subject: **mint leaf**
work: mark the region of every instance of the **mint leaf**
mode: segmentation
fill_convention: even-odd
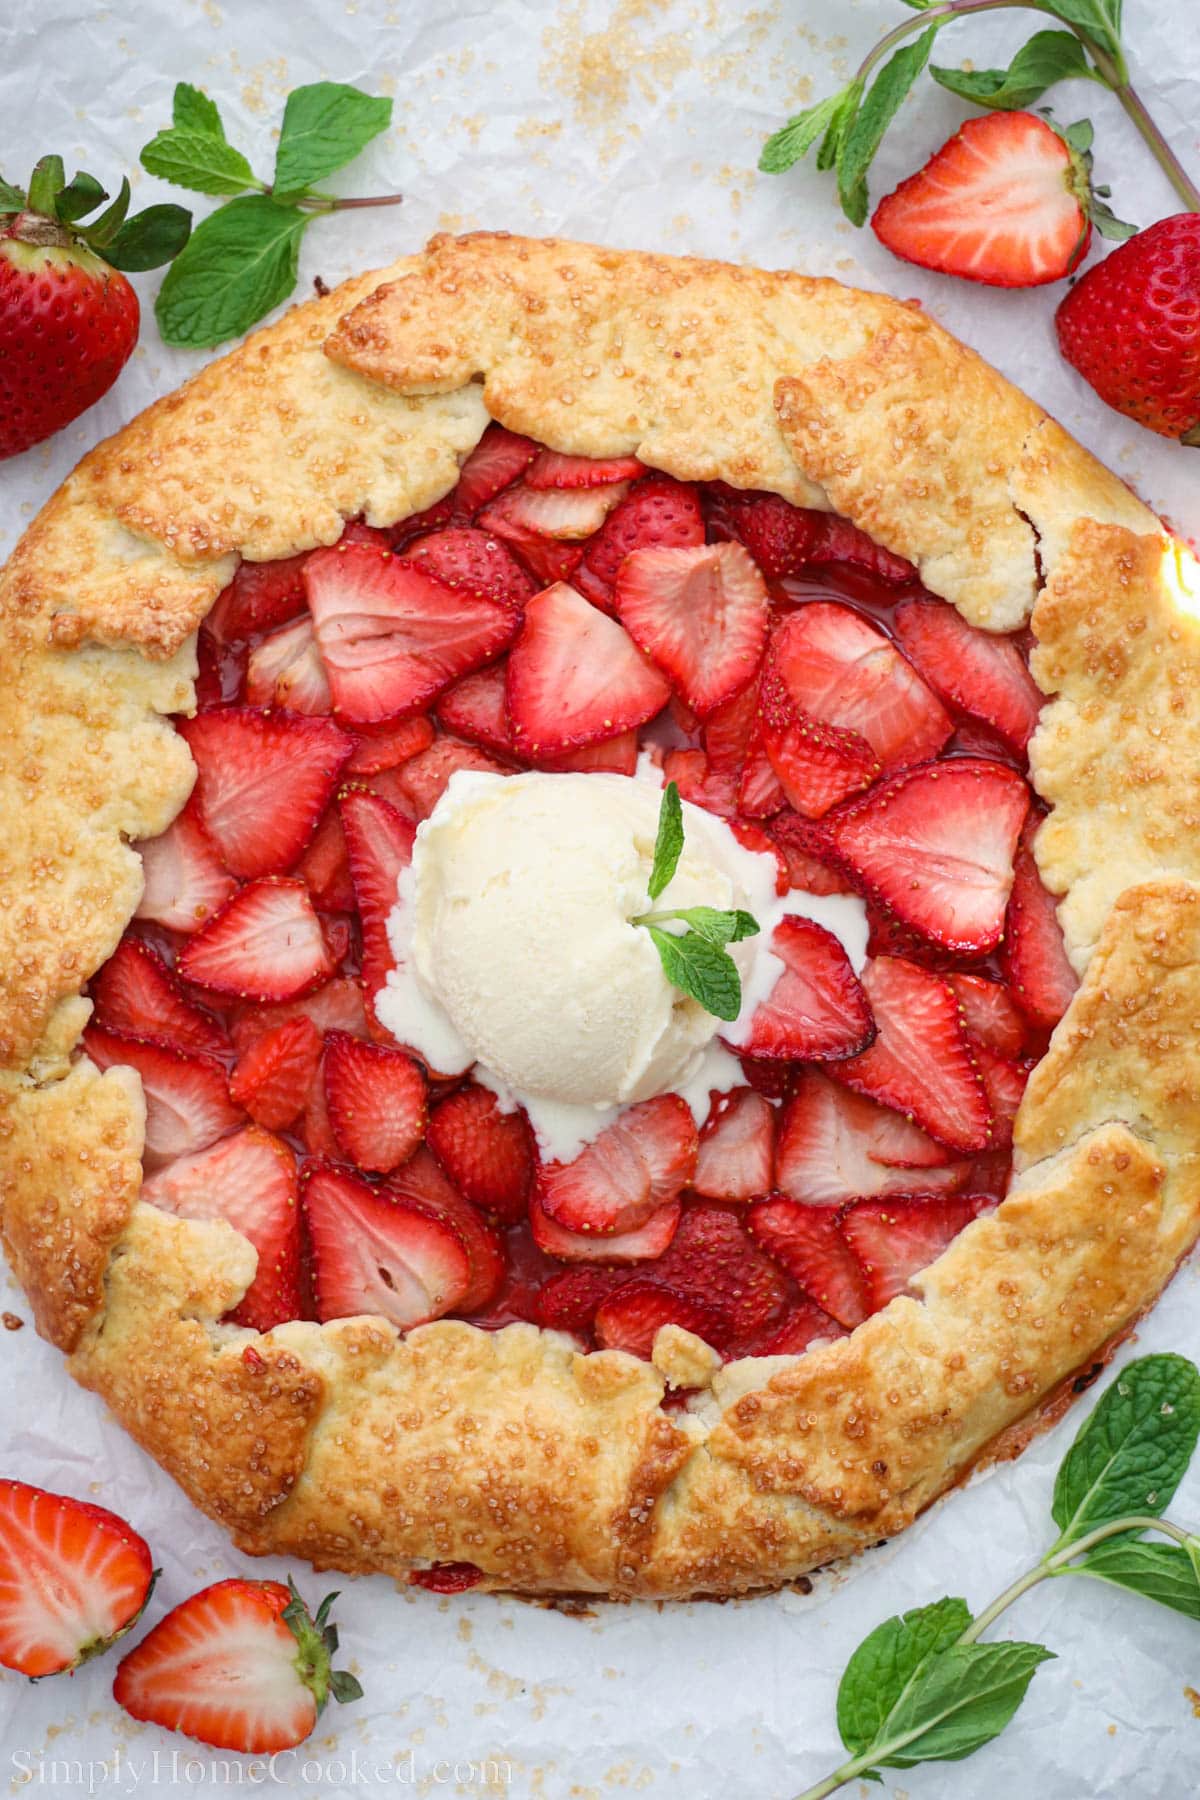
[[[231,200],[200,224],[169,269],[155,302],[156,317],[165,343],[185,347],[208,348],[246,331],[290,293],[296,281],[300,240],[313,214],[277,204],[267,196],[253,195]]]
[[[179,132],[203,134],[224,142],[225,132],[217,105],[200,89],[187,82],[178,82],[175,88],[173,99],[173,125]]]
[[[47,155],[38,160],[32,174],[29,187],[29,206],[31,210],[50,217],[55,217],[57,199],[65,186],[65,171],[61,156]]]
[[[141,165],[150,173],[176,185],[208,195],[231,196],[258,185],[247,159],[235,148],[222,140],[208,135],[171,129],[162,131],[143,148],[140,154]]]
[[[1115,1538],[1097,1546],[1078,1562],[1069,1566],[1066,1573],[1087,1575],[1134,1592],[1195,1619],[1200,1619],[1200,1581],[1193,1560],[1182,1545],[1145,1541],[1131,1536],[1127,1538]]]
[[[1064,23],[1078,27],[1089,39],[1112,57],[1122,78],[1127,75],[1121,45],[1122,0],[1049,0],[1046,9]]]
[[[349,85],[322,82],[295,89],[287,99],[273,178],[275,194],[298,193],[355,158],[370,141],[391,123],[392,99],[368,95]]]
[[[869,1634],[851,1656],[838,1689],[837,1724],[844,1746],[857,1756],[889,1734],[890,1716],[932,1658],[950,1648],[971,1623],[971,1614],[964,1599],[946,1597],[939,1601],[886,1620]]]
[[[1057,1475],[1051,1512],[1062,1533],[1056,1548],[1077,1538],[1092,1528],[1128,1514],[1160,1515],[1171,1500],[1190,1461],[1200,1433],[1200,1371],[1186,1358],[1172,1354],[1157,1354],[1134,1361],[1119,1374],[1081,1428]]]
[[[703,906],[675,910],[674,916],[685,923],[705,940],[720,947],[732,942],[737,942],[759,933],[759,924],[750,913],[740,909],[725,911]]]
[[[109,197],[97,179],[86,172],[80,171],[73,178],[58,194],[56,204],[57,217],[64,223],[71,223],[83,217]]]
[[[817,153],[816,166],[819,171],[827,171],[837,166],[845,140],[856,119],[864,88],[863,82],[857,78],[842,91],[836,111]]]
[[[25,196],[22,190],[12,185],[0,176],[0,211],[18,211],[25,205]]]
[[[815,142],[826,134],[844,103],[848,90],[845,88],[798,113],[767,140],[760,155],[758,167],[764,173],[783,173],[805,156]]]
[[[935,81],[951,92],[976,105],[997,110],[1019,110],[1029,107],[1051,86],[1062,80],[1085,79],[1103,83],[1089,63],[1080,40],[1069,32],[1043,31],[1034,35],[1014,57],[1006,71],[996,69],[968,71],[932,66],[930,72]]]
[[[736,1020],[741,1008],[741,982],[737,967],[727,952],[692,932],[677,936],[650,924],[647,928],[658,949],[664,971],[672,984],[698,1001],[708,1012],[725,1021]]]
[[[105,259],[116,268],[128,272],[143,271],[159,267],[175,258],[187,241],[191,230],[191,214],[184,207],[168,203],[151,206],[123,224],[104,251]]]
[[[88,243],[101,252],[115,239],[125,220],[131,197],[131,191],[128,178],[123,178],[118,194],[111,204],[83,233]]]
[[[661,803],[648,892],[650,898],[655,901],[669,884],[675,873],[684,842],[684,833],[681,801],[678,786],[674,781],[669,781],[664,789]]]
[[[1038,1667],[1054,1655],[1041,1645],[1016,1641],[952,1646],[931,1657],[917,1673],[889,1715],[884,1739],[879,1744],[878,1766],[904,1768],[925,1761],[963,1759],[996,1737],[1014,1716]]]
[[[912,86],[927,64],[938,28],[943,21],[939,20],[910,44],[902,46],[882,68],[865,97],[842,143],[838,163],[838,185],[843,211],[853,224],[862,225],[866,220],[868,208],[867,173],[889,125]]]

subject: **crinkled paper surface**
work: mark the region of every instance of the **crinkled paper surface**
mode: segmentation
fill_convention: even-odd
[[[1056,357],[1052,324],[1056,291],[1006,294],[931,277],[896,261],[839,217],[830,180],[805,167],[779,179],[754,173],[760,141],[788,112],[841,80],[883,29],[905,16],[895,0],[681,0],[226,0],[135,0],[101,11],[62,0],[9,0],[0,10],[0,167],[14,181],[51,149],[114,186],[123,167],[134,176],[135,205],[180,195],[136,171],[136,151],[169,118],[171,85],[184,76],[219,98],[233,136],[265,173],[285,91],[324,76],[395,94],[395,127],[333,185],[346,194],[405,190],[402,208],[318,222],[302,250],[302,284],[328,282],[416,247],[436,229],[506,228],[802,268],[915,297],[1046,406],[1188,536],[1200,536],[1200,460],[1109,413]],[[345,1657],[367,1689],[363,1703],[327,1712],[308,1747],[267,1770],[126,1720],[109,1698],[114,1657],[36,1687],[0,1670],[0,1795],[277,1791],[342,1796],[414,1792],[590,1800],[635,1793],[693,1800],[786,1800],[840,1761],[834,1721],[836,1679],[856,1642],[885,1615],[953,1592],[981,1607],[1047,1544],[1052,1476],[1075,1426],[1069,1421],[1022,1459],[935,1508],[904,1540],[814,1581],[814,1591],[725,1605],[596,1607],[583,1618],[489,1597],[440,1598],[375,1580],[346,1581],[339,1608]],[[1186,1620],[1094,1583],[1062,1580],[1024,1600],[999,1627],[1055,1649],[1013,1727],[974,1759],[889,1776],[889,1791],[918,1800],[988,1800],[1019,1793],[1068,1800],[1181,1800],[1196,1793],[1200,1756],[1200,1632]],[[0,1333],[0,1471],[114,1506],[148,1536],[163,1570],[151,1617],[203,1584],[234,1572],[285,1573],[239,1557],[66,1373],[28,1325]],[[113,393],[55,440],[0,468],[0,555],[83,451],[197,366],[201,357],[164,350],[152,326],[153,275],[136,278],[147,316],[141,344]],[[1129,0],[1127,32],[1136,78],[1180,155],[1200,170],[1200,47],[1192,0]],[[1144,224],[1175,209],[1172,193],[1109,95],[1078,83],[1055,94],[1061,120],[1089,114],[1097,121],[1097,179],[1112,183],[1117,214]],[[876,196],[914,168],[965,115],[960,102],[925,82],[906,106],[874,170]],[[1200,1355],[1197,1272],[1185,1268],[1126,1354],[1169,1348]],[[942,36],[938,60],[996,62],[1041,21],[1003,13]],[[1200,1475],[1176,1499],[1175,1516],[1200,1522]],[[0,1304],[28,1322],[28,1306],[9,1282]],[[333,1582],[298,1571],[311,1598]]]

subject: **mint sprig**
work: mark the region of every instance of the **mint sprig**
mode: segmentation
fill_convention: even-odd
[[[635,916],[630,923],[646,928],[657,948],[666,977],[675,986],[692,997],[717,1018],[730,1022],[739,1016],[742,1000],[740,971],[724,946],[758,933],[760,927],[751,914],[741,909],[725,911],[705,906],[652,911]],[[647,893],[652,901],[660,897],[675,875],[685,841],[681,799],[677,784],[671,780],[663,791]],[[680,924],[686,928],[681,932],[662,928]]]
[[[341,83],[320,82],[293,90],[286,103],[271,183],[258,179],[247,157],[230,143],[217,105],[203,91],[185,82],[175,86],[171,126],[157,133],[140,154],[145,170],[171,183],[226,202],[199,225],[170,268],[156,301],[156,317],[163,340],[179,347],[210,348],[246,332],[295,289],[301,239],[314,218],[346,208],[399,203],[399,194],[351,200],[322,192],[314,184],[348,163],[391,123],[392,101]]]
[[[1033,1642],[979,1642],[982,1635],[1014,1602],[1045,1580],[1078,1574],[1125,1588],[1192,1618],[1200,1619],[1200,1537],[1160,1516],[1189,1466],[1200,1431],[1200,1371],[1184,1357],[1166,1354],[1144,1357],[1122,1370],[1083,1425],[1059,1471],[1051,1510],[1061,1535],[1039,1561],[974,1618],[965,1600],[949,1597],[884,1621],[853,1652],[839,1686],[836,1723],[850,1759],[798,1799],[821,1800],[854,1779],[879,1779],[879,1770],[966,1757],[996,1737],[1015,1715],[1037,1670],[1054,1653]],[[1148,1530],[1172,1540],[1166,1544],[1145,1541]]]

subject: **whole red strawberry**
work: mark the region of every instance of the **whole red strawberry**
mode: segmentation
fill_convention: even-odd
[[[1137,234],[1088,271],[1058,307],[1056,322],[1061,352],[1108,405],[1162,435],[1200,446],[1200,213],[1182,213],[1162,220]]]

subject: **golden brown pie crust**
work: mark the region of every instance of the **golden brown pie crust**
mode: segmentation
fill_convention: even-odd
[[[555,242],[484,235],[450,239],[288,313],[92,451],[29,528],[0,579],[0,1203],[6,1247],[44,1335],[67,1352],[71,1369],[244,1549],[402,1577],[435,1561],[472,1561],[492,1589],[672,1596],[769,1588],[898,1530],[991,1450],[1016,1440],[1153,1300],[1200,1229],[1200,731],[1195,722],[1200,632],[1184,588],[1196,575],[1147,509],[1031,402],[916,309],[824,280]],[[566,1338],[519,1323],[493,1333],[448,1320],[399,1335],[376,1318],[284,1325],[264,1337],[218,1322],[253,1278],[254,1250],[230,1226],[171,1217],[138,1199],[144,1111],[138,1076],[119,1066],[102,1075],[76,1047],[89,1006],[78,990],[113,950],[140,894],[140,863],[129,842],[162,831],[190,792],[192,760],[166,715],[190,707],[197,626],[236,566],[335,541],[349,516],[390,525],[447,492],[490,417],[568,453],[638,456],[681,479],[719,479],[840,511],[920,567],[924,580],[978,625],[1008,630],[1033,617],[1036,679],[1050,695],[1030,756],[1036,787],[1053,808],[1035,846],[1083,982],[1022,1102],[1011,1195],[849,1338],[805,1354],[728,1364],[675,1326],[660,1332],[652,1364],[615,1351],[580,1355]],[[662,1409],[666,1378],[699,1390],[686,1410]]]

